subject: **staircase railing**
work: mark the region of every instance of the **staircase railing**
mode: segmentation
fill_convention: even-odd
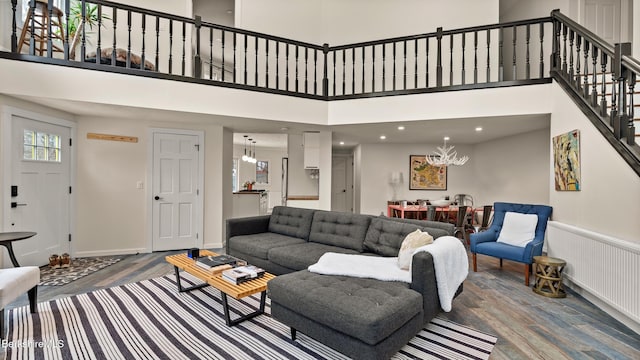
[[[205,22],[198,16],[192,19],[103,0],[64,0],[64,21],[60,28],[47,22],[44,41],[37,42],[38,23],[33,16],[23,24],[17,6],[18,0],[11,0],[13,17],[10,54],[0,52],[0,56],[24,60],[199,83],[324,100],[330,100],[541,83],[550,81],[553,26],[550,17],[452,30],[438,28],[435,32],[339,46],[317,45],[269,35]],[[51,17],[55,16],[53,0],[48,0],[47,8]],[[32,0],[29,7],[32,12],[38,12],[37,2]]]
[[[554,9],[551,15],[554,26],[552,76],[558,81],[611,144],[640,176],[640,148],[636,143],[636,136],[635,122],[640,120],[635,118],[636,111],[635,90],[636,79],[640,73],[640,63],[629,56],[631,52],[631,43],[624,43],[611,45],[590,31]]]

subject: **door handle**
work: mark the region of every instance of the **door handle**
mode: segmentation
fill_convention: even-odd
[[[28,204],[24,203],[11,202],[11,208],[15,208],[19,206],[28,206],[26,205]]]
[[[154,200],[161,200],[164,199],[156,195],[154,198]]]

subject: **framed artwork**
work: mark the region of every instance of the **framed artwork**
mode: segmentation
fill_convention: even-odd
[[[580,156],[580,133],[578,129],[556,136],[553,139],[554,173],[556,191],[579,191],[581,187]]]
[[[269,162],[267,161],[257,161],[256,164],[256,183],[261,184],[268,184],[269,182]]]
[[[427,163],[425,155],[410,155],[410,171],[409,190],[447,190],[447,168],[445,165],[441,166],[433,166]]]

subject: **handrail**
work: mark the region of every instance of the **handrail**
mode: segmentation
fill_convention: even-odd
[[[613,53],[615,50],[613,46],[605,41],[594,33],[560,12],[557,8],[551,12],[551,18],[559,21],[567,25],[571,28],[578,30],[582,35],[587,37],[593,44],[597,45],[598,48],[606,50],[609,53]]]
[[[162,17],[167,19],[189,23],[194,24],[194,19],[168,13],[165,13],[149,9],[138,7],[131,5],[118,3],[105,0],[87,0],[86,3],[106,6],[112,8],[116,8],[119,10],[131,11],[134,12],[143,13],[146,15],[151,16]]]

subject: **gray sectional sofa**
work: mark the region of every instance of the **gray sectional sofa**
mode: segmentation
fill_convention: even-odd
[[[297,330],[353,358],[372,359],[385,359],[391,357],[441,311],[432,257],[427,251],[414,254],[412,266],[412,284],[362,278],[322,275],[310,272],[306,269],[327,252],[376,256],[396,256],[406,235],[419,228],[435,237],[453,234],[454,228],[451,224],[287,207],[275,207],[271,215],[231,219],[227,220],[226,252],[279,276],[268,283],[272,316],[291,327],[293,339]],[[462,284],[457,292],[462,292]]]

